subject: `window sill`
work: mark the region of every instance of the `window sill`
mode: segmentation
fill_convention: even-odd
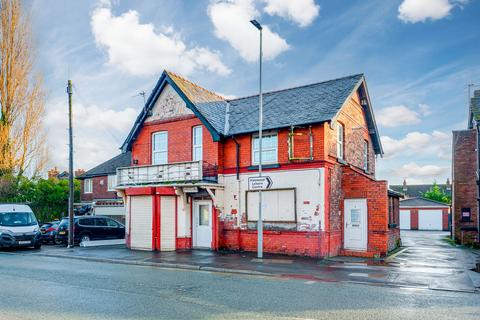
[[[269,169],[280,168],[280,164],[276,163],[277,164],[262,164],[262,169]],[[252,165],[247,168],[247,170],[258,170],[259,166],[257,165]]]
[[[337,162],[341,163],[339,164],[347,165],[348,163],[343,159],[337,158]]]

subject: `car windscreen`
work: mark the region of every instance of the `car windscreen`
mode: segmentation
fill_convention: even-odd
[[[31,212],[1,212],[0,215],[0,226],[32,226],[37,224],[37,221],[34,214]]]

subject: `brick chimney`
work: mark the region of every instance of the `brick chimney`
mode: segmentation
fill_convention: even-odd
[[[58,169],[56,168],[58,167],[54,167],[54,168],[49,170],[48,173],[48,179],[52,179],[57,178],[57,177],[59,173]]]
[[[75,177],[77,177],[85,173],[85,170],[83,169],[79,169],[75,171]]]

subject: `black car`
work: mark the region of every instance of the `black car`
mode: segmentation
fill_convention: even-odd
[[[60,223],[60,221],[51,221],[53,222],[48,222],[41,225],[40,230],[42,238],[42,242],[45,243],[54,243],[56,234]]]
[[[125,229],[124,225],[108,217],[98,216],[78,216],[74,218],[74,241],[76,245],[84,241],[97,240],[122,239],[125,238]],[[55,238],[55,243],[60,243],[67,244],[68,242],[69,218],[64,218],[60,223]]]

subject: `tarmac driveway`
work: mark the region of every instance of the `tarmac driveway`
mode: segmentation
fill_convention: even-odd
[[[427,286],[432,289],[455,290],[471,290],[480,285],[480,279],[479,274],[471,271],[475,266],[476,261],[480,259],[479,255],[473,251],[460,246],[453,246],[444,240],[449,234],[449,232],[428,231],[401,231],[402,245],[405,247],[403,252],[387,260],[389,266],[393,267],[389,277],[391,282],[418,284],[422,284]]]

